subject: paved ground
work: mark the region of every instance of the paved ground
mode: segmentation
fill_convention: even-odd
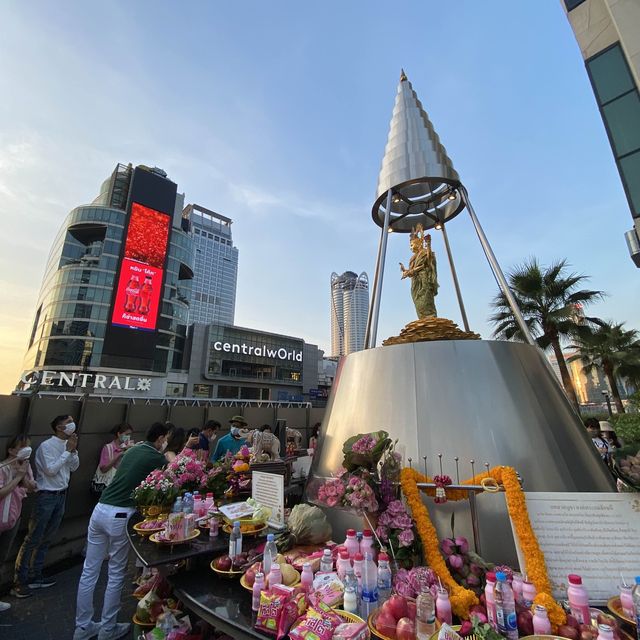
[[[67,563],[67,567],[59,567],[57,573],[50,574],[57,582],[56,586],[44,590],[34,591],[34,596],[28,599],[18,600],[6,594],[0,595],[0,599],[8,602],[13,606],[10,610],[0,613],[0,640],[71,640],[74,630],[75,602],[78,583],[82,568],[82,558]],[[122,596],[122,606],[119,621],[130,621],[135,611],[136,601],[131,595],[134,587],[130,584],[136,571],[134,564],[130,561],[129,570],[130,577],[126,580]],[[96,612],[94,619],[99,617],[106,580],[106,562],[95,592]]]

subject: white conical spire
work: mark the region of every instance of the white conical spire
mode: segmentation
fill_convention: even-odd
[[[377,187],[376,198],[372,213],[375,222],[382,227],[384,218],[383,206],[388,189],[392,189],[394,196],[389,226],[395,231],[409,231],[419,222],[426,228],[432,227],[439,221],[447,221],[465,208],[456,190],[460,183],[460,179],[449,157],[411,84],[402,70]]]

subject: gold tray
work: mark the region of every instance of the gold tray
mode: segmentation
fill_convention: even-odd
[[[218,575],[224,578],[232,579],[237,577],[244,576],[244,572],[241,570],[232,570],[226,571],[218,569],[214,565],[215,560],[210,562],[210,568]]]
[[[247,531],[242,531],[242,522],[240,527],[242,535],[248,537],[255,536],[265,530],[269,526],[266,524],[262,524],[259,528]],[[233,526],[225,523],[222,527],[223,532],[227,534],[231,534]]]
[[[140,528],[140,526],[145,520],[133,526],[134,531],[142,536],[149,536],[160,531],[164,530],[164,525],[160,527],[154,528]]]
[[[245,578],[245,574],[244,572],[240,580],[240,583],[242,587],[251,592],[253,590],[252,586],[249,586]],[[296,569],[297,576],[293,583],[284,586],[294,587],[300,584],[301,580],[301,574]],[[348,612],[343,612],[346,613]]]
[[[620,597],[618,596],[614,596],[607,601],[607,607],[615,617],[624,622],[633,626],[637,626],[634,620],[624,615],[621,604]]]
[[[195,539],[200,536],[201,532],[197,527],[189,537],[177,540],[166,540],[163,538],[159,538],[159,532],[152,534],[149,539],[153,542],[157,544],[174,545],[179,544],[183,544],[191,541]]]

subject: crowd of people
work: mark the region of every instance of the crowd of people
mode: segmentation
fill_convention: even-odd
[[[132,438],[133,428],[127,423],[117,424],[110,432],[111,439],[102,447],[98,463],[91,482],[90,492],[98,500],[92,512],[88,527],[85,559],[77,593],[75,640],[88,640],[96,636],[101,640],[116,640],[128,634],[130,624],[117,622],[129,551],[126,530],[128,519],[136,509],[131,497],[134,488],[153,470],[164,466],[175,459],[184,449],[191,449],[204,459],[214,462],[224,457],[227,453],[236,454],[251,434],[244,416],[233,416],[229,422],[229,433],[217,439],[222,426],[217,420],[209,420],[202,429],[186,430],[171,423],[154,423],[147,432],[144,441],[135,444]],[[0,465],[0,563],[7,560],[19,529],[23,501],[31,492],[36,494],[25,537],[16,556],[12,595],[19,599],[29,598],[38,590],[54,586],[57,582],[43,575],[46,554],[62,522],[71,474],[80,467],[77,430],[74,417],[60,414],[51,421],[52,436],[41,443],[35,454],[35,478],[30,463],[32,453],[29,437],[22,435],[12,438],[8,444],[6,458]],[[108,560],[108,578],[100,620],[94,621],[93,595],[104,560]],[[315,425],[310,444],[313,448],[317,443],[319,425]],[[11,604],[0,601],[0,612],[9,609]],[[271,431],[270,425],[263,425],[259,431]]]

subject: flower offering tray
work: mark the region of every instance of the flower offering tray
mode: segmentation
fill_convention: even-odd
[[[153,533],[149,539],[153,542],[157,544],[167,545],[170,546],[174,545],[187,543],[192,541],[200,536],[201,532],[199,529],[195,529],[189,537],[181,539],[169,540],[164,538],[160,536],[160,532]]]

